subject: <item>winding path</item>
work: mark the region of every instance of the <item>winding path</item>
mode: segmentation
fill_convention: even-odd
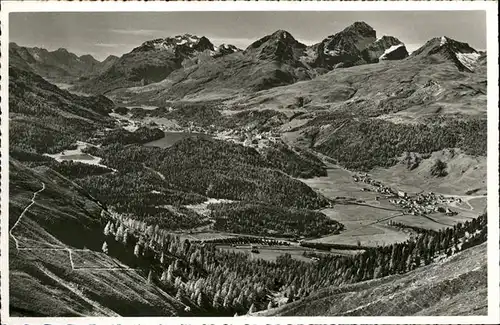
[[[57,246],[55,248],[51,248],[19,247],[19,243],[18,239],[14,236],[13,232],[14,228],[18,226],[22,218],[26,213],[29,209],[29,208],[35,204],[35,200],[38,194],[42,192],[46,188],[45,183],[42,182],[42,188],[34,193],[31,199],[31,203],[25,208],[19,216],[17,220],[9,231],[9,235],[11,236],[15,243],[17,251],[67,251],[69,255],[69,259],[72,271],[79,270],[136,270],[133,268],[116,267],[106,268],[78,267],[75,267],[73,259],[73,251],[91,251],[87,249],[71,249],[67,247]]]
[[[17,220],[12,227],[9,232],[10,235],[15,242],[15,244],[18,251],[19,249],[19,244],[16,238],[13,234],[12,232],[17,225],[18,225],[22,218],[28,210],[34,203],[35,205],[35,199],[37,195],[38,194],[44,190],[45,190],[45,183],[42,182],[42,188],[34,193],[30,204],[24,209],[20,215]]]

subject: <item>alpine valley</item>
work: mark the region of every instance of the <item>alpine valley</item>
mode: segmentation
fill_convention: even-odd
[[[452,38],[437,35],[410,54],[403,41],[393,36],[377,36],[375,29],[363,22],[357,22],[313,45],[304,45],[283,29],[262,37],[243,50],[229,44],[214,45],[207,37],[187,34],[146,41],[120,57],[110,56],[101,62],[89,55],[78,56],[64,49],[52,51],[9,44],[9,123],[10,159],[9,254],[10,316],[334,316],[487,315],[486,197],[487,99],[486,53]]]

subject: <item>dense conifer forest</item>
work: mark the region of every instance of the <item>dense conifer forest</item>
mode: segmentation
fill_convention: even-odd
[[[363,281],[395,274],[402,274],[456,253],[466,248],[486,241],[487,229],[487,219],[485,215],[438,232],[423,232],[414,239],[401,243],[387,246],[365,249],[363,253],[350,257],[325,254],[317,254],[317,261],[308,263],[295,260],[288,254],[282,255],[272,262],[259,259],[251,259],[249,255],[216,248],[215,243],[192,243],[188,240],[183,240],[158,226],[112,213],[103,231],[107,238],[103,246],[106,253],[120,258],[130,265],[140,268],[150,284],[159,286],[193,308],[194,314],[205,315],[223,315],[244,314],[275,307],[278,300],[282,304],[300,299],[321,288]]]

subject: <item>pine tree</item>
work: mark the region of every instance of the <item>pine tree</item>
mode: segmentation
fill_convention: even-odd
[[[111,222],[110,221],[109,230],[109,234],[111,235],[115,235],[115,227],[113,223]]]
[[[221,302],[221,297],[219,291],[217,291],[214,296],[212,305],[214,308],[219,309],[222,307]]]
[[[106,254],[108,254],[108,245],[106,241],[105,241],[102,246],[102,251]]]
[[[179,277],[175,277],[174,283],[174,287],[178,289],[179,288],[182,286],[181,282],[182,282],[180,277],[178,276]]]
[[[129,244],[128,243],[128,235],[129,237],[127,229],[124,229],[122,239],[122,243],[125,245]]]
[[[122,241],[123,235],[123,229],[121,225],[117,230],[115,236],[115,240],[118,242]]]
[[[108,221],[108,222],[105,227],[103,232],[105,236],[108,236],[110,233],[111,221]]]
[[[223,302],[223,307],[227,309],[230,307],[232,300],[230,296],[228,295],[226,295]]]
[[[171,284],[174,280],[174,278],[173,273],[172,273],[168,271],[167,272],[167,282]]]
[[[189,260],[189,264],[191,265],[195,265],[196,263],[196,255],[197,254],[193,253],[190,258]]]
[[[196,300],[199,307],[204,308],[205,306],[205,301],[203,295],[202,291],[201,293],[200,291],[197,296],[197,299]]]
[[[184,291],[182,286],[180,286],[177,291],[175,299],[176,298],[177,300],[182,302],[184,298]]]
[[[162,273],[160,280],[164,283],[167,281],[167,276],[168,274],[166,270],[165,269]]]

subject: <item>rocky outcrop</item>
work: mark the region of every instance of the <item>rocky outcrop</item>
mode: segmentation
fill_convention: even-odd
[[[380,60],[397,60],[406,58],[408,55],[405,45],[398,39],[394,37],[390,36],[383,36],[382,38],[378,39],[362,51],[362,56],[365,61],[370,63],[377,62]]]
[[[370,44],[376,41],[376,31],[370,26],[363,22],[356,22],[342,31],[327,38],[317,45],[317,58],[313,65],[315,66],[330,69],[341,67],[346,67],[366,63],[361,54]]]

